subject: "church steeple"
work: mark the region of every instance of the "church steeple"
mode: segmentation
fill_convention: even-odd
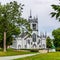
[[[32,18],[31,10],[30,9],[30,14],[29,18]]]
[[[38,16],[36,14],[36,20],[38,20]]]

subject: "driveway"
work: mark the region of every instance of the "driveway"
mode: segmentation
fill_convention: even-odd
[[[23,57],[33,56],[41,53],[35,53],[33,54],[27,54],[23,55],[11,56],[0,57],[0,60],[11,60],[19,58],[25,58]]]

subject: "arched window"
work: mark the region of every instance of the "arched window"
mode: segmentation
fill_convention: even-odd
[[[40,38],[37,43],[38,44],[40,44]]]
[[[32,46],[32,41],[31,44]]]
[[[30,40],[28,40],[28,44],[30,44]]]
[[[41,45],[38,46],[41,48]]]
[[[33,42],[36,42],[36,35],[35,32],[32,36]]]
[[[25,45],[25,48],[27,48],[27,45]]]
[[[36,49],[36,44],[33,44],[33,49],[35,47]]]
[[[43,44],[43,48],[45,48],[45,44]]]
[[[18,49],[22,48],[21,47],[21,45],[18,45]]]

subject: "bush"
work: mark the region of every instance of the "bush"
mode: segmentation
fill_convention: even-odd
[[[56,48],[56,51],[60,51],[60,48]]]
[[[33,49],[29,50],[32,52],[39,52],[39,49]]]

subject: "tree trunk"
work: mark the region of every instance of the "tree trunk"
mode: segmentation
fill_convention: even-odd
[[[4,32],[4,46],[3,44],[4,48],[4,52],[6,52],[6,32]]]

